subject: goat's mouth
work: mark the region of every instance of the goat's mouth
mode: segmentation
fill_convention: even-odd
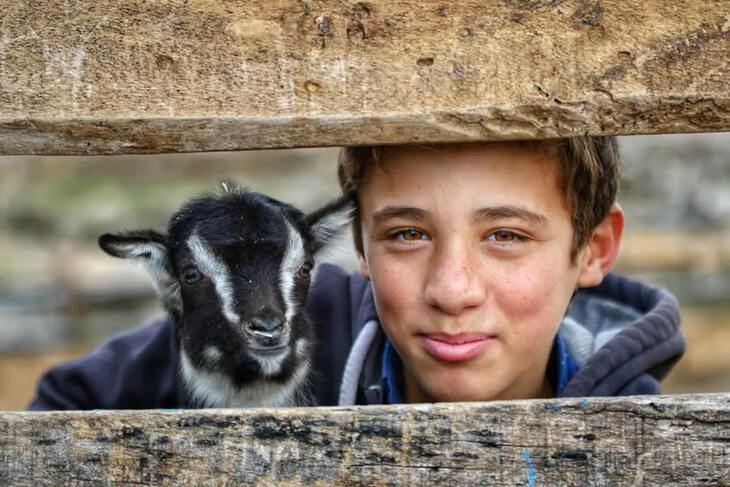
[[[258,355],[268,356],[279,355],[284,353],[288,351],[290,347],[286,344],[282,345],[269,347],[249,346],[249,349],[254,352]]]

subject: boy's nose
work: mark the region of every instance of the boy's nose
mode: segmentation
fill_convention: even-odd
[[[425,299],[427,303],[448,314],[457,314],[466,309],[475,307],[483,303],[486,297],[486,290],[480,277],[478,257],[463,248],[452,248],[440,250],[436,252],[429,271],[425,291]]]

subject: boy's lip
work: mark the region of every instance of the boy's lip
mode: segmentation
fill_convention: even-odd
[[[496,335],[479,332],[468,332],[456,334],[445,334],[441,333],[431,334],[424,334],[418,335],[422,345],[428,354],[437,359],[450,362],[464,361],[474,357],[481,353],[496,339]]]

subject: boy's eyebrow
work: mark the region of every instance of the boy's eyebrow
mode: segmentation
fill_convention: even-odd
[[[538,226],[546,226],[548,222],[548,218],[541,214],[520,207],[507,205],[507,206],[484,207],[477,210],[473,213],[472,219],[475,221],[486,220],[490,220],[502,218],[516,218],[526,220]]]
[[[423,221],[427,219],[428,213],[427,211],[417,207],[395,206],[386,206],[373,212],[372,217],[373,224],[377,224],[392,218],[402,218],[414,220]]]
[[[505,205],[503,206],[485,207],[474,211],[472,218],[473,221],[491,220],[502,218],[516,218],[526,220],[538,226],[545,226],[548,222],[548,218],[539,213],[516,206]],[[401,218],[420,221],[428,220],[429,212],[423,209],[415,207],[399,206],[386,206],[373,212],[372,217],[373,224],[377,224],[392,218]]]

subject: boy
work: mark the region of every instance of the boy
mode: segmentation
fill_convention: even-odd
[[[554,141],[348,148],[341,152],[339,172],[342,189],[356,191],[359,206],[353,228],[361,275],[349,275],[334,266],[321,265],[307,304],[320,342],[315,360],[317,399],[320,405],[518,399],[545,397],[657,393],[659,381],[682,354],[686,344],[679,328],[677,303],[667,292],[608,273],[616,259],[623,227],[623,214],[614,201],[618,183],[618,153],[614,138],[584,137]],[[169,321],[164,319],[112,339],[89,356],[57,367],[43,377],[30,409],[163,408],[176,406],[176,353]]]

